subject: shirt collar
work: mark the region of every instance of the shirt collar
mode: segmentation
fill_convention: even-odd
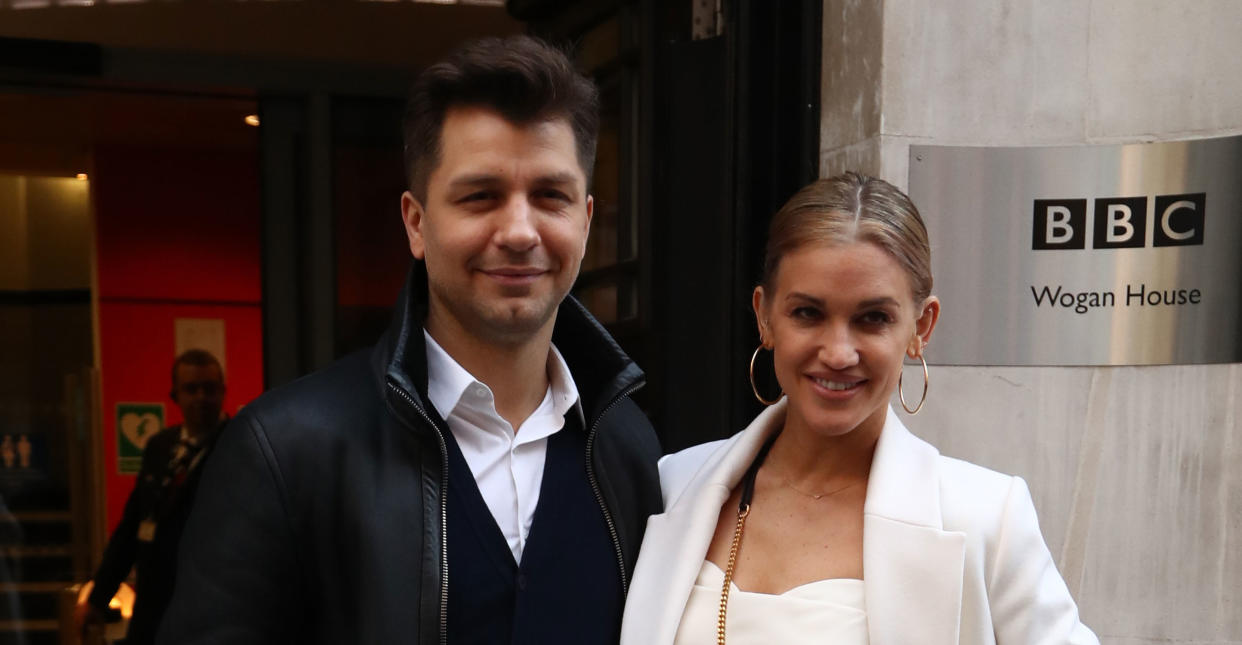
[[[450,356],[424,329],[426,349],[428,382],[428,398],[439,414],[441,418],[447,420],[468,387],[478,381]]]
[[[185,423],[182,423],[180,427],[179,437],[179,441],[184,444],[192,446],[196,446],[200,443],[197,437],[191,433]]]
[[[448,419],[469,387],[477,383],[487,387],[464,368],[435,341],[424,328],[427,362],[428,386],[428,398],[442,419]],[[578,409],[579,422],[584,422],[576,384],[565,360],[555,345],[551,345],[547,365],[547,370],[553,409],[556,415],[563,416],[572,408]]]

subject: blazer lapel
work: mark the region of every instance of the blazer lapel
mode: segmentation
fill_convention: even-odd
[[[936,449],[910,434],[890,408],[873,460],[864,510],[864,582],[870,641],[876,645],[902,644],[946,645],[958,642],[965,550],[965,534],[943,530],[939,493],[939,454]]]
[[[721,508],[757,453],[768,433],[783,422],[784,402],[771,407],[753,421],[748,428],[727,441],[703,463],[686,488],[664,513],[651,516],[648,521],[641,551],[642,556],[627,598],[627,616],[632,613],[642,619],[626,622],[621,642],[650,644],[673,643],[687,601],[714,535]]]
[[[697,496],[702,504],[689,508],[685,514],[659,514],[649,518],[641,552],[644,557],[640,562],[627,598],[627,604],[640,603],[643,609],[636,612],[643,622],[628,621],[622,643],[672,643],[688,598],[704,558],[713,533],[718,512],[728,495],[728,489],[721,489],[704,492]]]

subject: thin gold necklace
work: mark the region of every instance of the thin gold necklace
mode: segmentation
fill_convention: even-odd
[[[795,486],[783,474],[781,478],[785,486],[802,495],[818,500],[835,495],[845,490],[853,487],[862,482],[856,481],[826,493],[816,494],[805,491]]]

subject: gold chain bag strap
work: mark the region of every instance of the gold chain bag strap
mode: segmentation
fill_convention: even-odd
[[[718,615],[717,638],[718,645],[726,645],[726,624],[728,600],[738,553],[746,520],[749,514],[758,472],[779,433],[779,429],[766,441],[743,477],[737,520],[725,572]]]

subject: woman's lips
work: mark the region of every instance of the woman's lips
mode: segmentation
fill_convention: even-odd
[[[851,397],[860,390],[866,379],[837,377],[828,378],[808,375],[808,379],[812,382],[816,393],[825,398],[834,399],[843,399]]]

